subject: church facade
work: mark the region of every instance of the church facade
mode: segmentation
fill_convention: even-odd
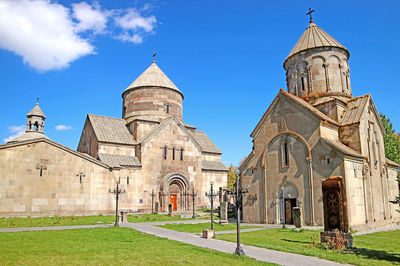
[[[207,207],[210,203],[204,192],[209,191],[211,181],[216,188],[227,186],[227,169],[220,159],[221,152],[204,132],[198,130],[193,126],[184,123],[182,118],[183,94],[154,62],[122,93],[123,103],[122,118],[117,118],[88,114],[82,132],[77,151],[73,150],[51,140],[44,133],[44,122],[46,118],[38,104],[27,115],[27,128],[25,134],[0,146],[0,216],[90,215],[112,213],[115,209],[115,196],[109,192],[118,182],[126,192],[120,196],[120,208],[132,212],[147,212],[157,205],[160,211],[167,211],[170,203],[175,211],[192,210],[191,192],[197,193],[196,208]]]
[[[253,141],[253,149],[240,166],[242,183],[249,188],[249,193],[244,196],[243,207],[244,222],[269,223],[292,223],[292,207],[301,207],[303,224],[310,225],[324,225],[321,181],[333,176],[340,176],[344,178],[349,225],[354,230],[383,227],[400,221],[400,214],[395,210],[400,207],[390,203],[399,193],[397,178],[397,172],[399,165],[385,157],[383,137],[385,132],[372,98],[369,94],[358,97],[352,95],[348,61],[350,54],[346,48],[311,21],[309,25],[284,62],[288,92],[281,89],[251,134]]]

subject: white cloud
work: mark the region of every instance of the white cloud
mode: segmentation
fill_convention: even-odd
[[[72,127],[67,125],[57,125],[56,127],[55,125],[55,129],[58,131],[61,131],[68,130],[72,129]]]
[[[104,10],[96,1],[92,5],[85,2],[73,3],[71,9],[53,0],[0,0],[0,48],[11,51],[22,57],[25,63],[40,71],[56,70],[66,68],[74,61],[81,57],[95,53],[95,48],[87,37],[106,33],[111,37],[124,41],[136,43],[142,43],[145,35],[154,34],[154,29],[157,23],[156,17],[152,15],[146,16],[141,13],[148,13],[151,8],[149,4],[140,9],[132,8],[124,9]],[[107,30],[107,26],[112,22],[112,32]]]
[[[156,17],[152,15],[147,17],[143,16],[138,10],[134,8],[130,8],[118,16],[118,14],[114,19],[116,25],[122,28],[122,33],[116,36],[117,38],[123,41],[129,41],[135,43],[141,43],[143,40],[143,33],[152,34],[154,33],[154,29],[156,25],[157,21]]]
[[[26,132],[25,131],[26,126],[24,125],[20,125],[22,126],[12,126],[8,127],[9,134],[10,133],[15,133],[7,138],[3,139],[4,143],[5,143],[12,140],[13,139],[22,135]]]
[[[108,17],[108,16],[112,15],[110,11],[102,11],[100,6],[97,2],[92,6],[85,2],[79,2],[81,3],[72,4],[73,13],[73,17],[79,21],[79,22],[76,26],[75,30],[78,32],[89,30],[93,30],[97,33],[101,33],[105,29]]]
[[[70,18],[69,9],[59,4],[41,0],[2,0],[0,3],[0,47],[4,49],[9,50],[23,57],[23,61],[36,69],[44,71],[54,69],[59,69],[67,67],[71,62],[83,56],[94,53],[94,47],[87,41],[78,36],[74,31],[74,24]]]

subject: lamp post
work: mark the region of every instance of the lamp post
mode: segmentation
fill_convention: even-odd
[[[211,204],[211,230],[213,230],[213,202],[215,197],[218,196],[218,193],[215,193],[213,189],[214,182],[210,182],[211,188],[210,187],[210,192],[206,192],[206,196],[210,198]]]
[[[235,251],[236,252],[234,253],[240,256],[246,255],[245,254],[240,244],[240,227],[241,213],[242,199],[244,194],[248,193],[248,190],[249,186],[248,184],[246,189],[242,189],[239,177],[240,173],[238,172],[234,175],[236,175],[236,182],[235,189],[231,189],[230,191],[226,191],[227,194],[231,196],[236,196],[236,200],[237,220],[237,246]]]
[[[193,207],[193,213],[192,218],[194,219],[196,218],[195,209],[195,198],[197,195],[197,191],[196,194],[193,187],[192,192],[190,195],[192,197]]]
[[[281,189],[282,191],[282,218],[283,216],[282,220],[283,224],[282,222],[282,228],[286,228],[285,221],[285,209],[284,194],[284,187],[283,185]]]
[[[152,207],[152,215],[154,212],[154,198],[156,194],[154,193],[154,189],[153,189],[151,194],[152,200],[151,205],[152,203],[151,209]]]
[[[120,189],[119,187],[120,181],[120,177],[118,177],[118,179],[116,183],[116,188],[112,190],[110,189],[109,188],[109,193],[112,193],[116,195],[116,216],[115,227],[119,227],[118,218],[118,206],[119,198],[119,194],[125,193],[127,191],[124,189]]]

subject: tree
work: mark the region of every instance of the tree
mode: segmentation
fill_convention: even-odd
[[[396,135],[395,129],[394,131],[393,126],[389,118],[387,118],[384,114],[380,114],[380,117],[386,134],[384,137],[384,145],[386,157],[395,162],[400,164],[400,136],[398,132]],[[400,198],[398,195],[395,200],[390,202],[396,204],[400,204]],[[398,171],[398,175],[399,189],[400,187],[400,171]]]
[[[231,164],[228,170],[227,177],[228,175],[228,182],[227,186],[230,188],[233,188],[236,181],[236,177],[235,173],[236,169],[233,165],[234,164]]]

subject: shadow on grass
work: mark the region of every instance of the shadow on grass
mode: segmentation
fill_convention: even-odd
[[[294,243],[311,244],[310,243],[309,241],[301,241],[286,239],[282,239],[280,240]]]
[[[384,260],[395,264],[400,264],[400,254],[398,253],[389,253],[385,251],[381,250],[377,250],[361,248],[354,248],[343,252],[346,253],[351,254],[351,253],[366,259]]]

